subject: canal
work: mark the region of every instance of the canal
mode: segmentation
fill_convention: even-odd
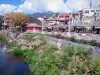
[[[29,67],[28,66],[24,61],[24,60],[23,56],[14,56],[13,53],[5,53],[6,47],[7,46],[3,45],[5,44],[0,42],[0,75],[24,75],[29,72]]]

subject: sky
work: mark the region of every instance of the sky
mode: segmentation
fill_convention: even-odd
[[[0,0],[0,13],[1,15],[6,13],[15,12],[22,12],[28,14],[32,14],[38,12],[45,12],[49,11],[56,12],[64,13],[75,12],[85,8],[89,8],[89,4],[90,0]],[[100,3],[100,0],[92,0],[92,7],[97,8]]]

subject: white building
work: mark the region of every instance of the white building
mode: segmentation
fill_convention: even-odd
[[[95,21],[95,14],[96,12],[100,12],[100,9],[84,9],[82,10],[82,14],[83,18],[82,16],[82,22],[84,22],[84,24],[85,24]]]

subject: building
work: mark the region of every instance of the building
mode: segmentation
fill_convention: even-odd
[[[8,29],[9,27],[13,27],[13,25],[12,21],[10,17],[5,16],[4,19],[4,23],[3,24],[5,29]]]
[[[27,24],[26,28],[26,32],[35,33],[41,32],[41,28],[43,28],[35,23],[30,23],[28,24]]]
[[[0,30],[3,28],[4,18],[5,17],[0,15]]]
[[[71,23],[73,23],[70,25],[74,26],[74,28],[76,31],[77,29],[79,33],[80,32],[84,29],[82,28],[86,28],[87,32],[92,32],[93,30],[94,29],[95,30],[93,27],[97,28],[100,27],[99,23],[100,23],[98,20],[100,20],[100,9],[84,9],[82,10],[77,12],[73,14],[72,12],[72,19]]]
[[[58,21],[63,23],[68,24],[68,22],[70,18],[70,14],[69,13],[65,13],[63,14],[59,14],[57,18]]]

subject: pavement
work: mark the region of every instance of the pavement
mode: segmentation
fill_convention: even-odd
[[[74,36],[76,37],[74,38],[78,39],[79,37],[79,39],[90,40],[97,40],[95,41],[100,42],[100,34],[90,34],[82,35],[78,34]]]
[[[95,41],[100,42],[100,34],[93,34],[89,33],[82,35],[81,33],[77,33],[71,32],[70,35],[70,37],[76,37],[74,38],[81,40],[79,39],[90,40],[88,41],[93,40],[97,40]],[[65,37],[68,37],[68,32],[62,32],[64,33],[59,32],[55,32],[55,33],[50,32],[47,34],[54,34],[52,35],[60,34]]]

